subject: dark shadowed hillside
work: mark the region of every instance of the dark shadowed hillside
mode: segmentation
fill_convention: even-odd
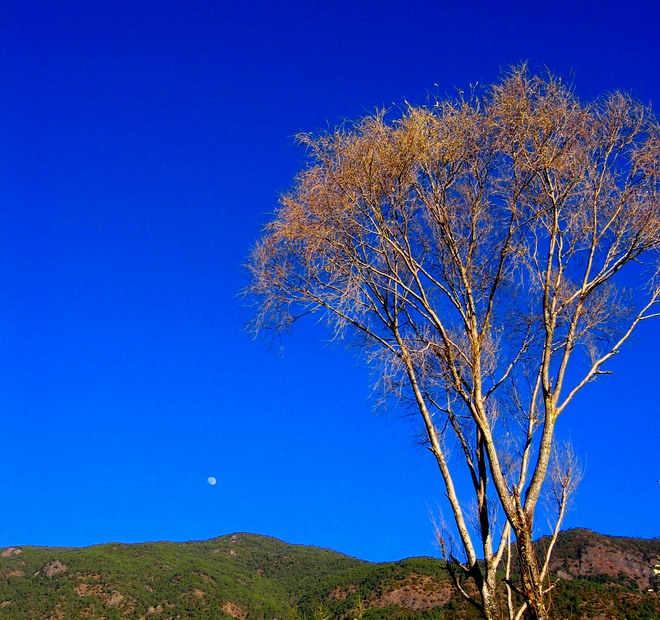
[[[429,558],[414,558],[392,563],[372,564],[324,549],[284,543],[272,538],[248,534],[235,534],[206,541],[182,543],[107,544],[82,549],[23,547],[0,550],[0,618],[19,619],[132,618],[136,619],[309,618],[472,618],[477,616],[455,593],[441,561]],[[552,594],[556,618],[613,618],[644,619],[660,618],[660,596],[657,592],[660,560],[660,541],[603,536],[587,530],[570,530],[562,534],[556,548],[552,569],[558,582]]]

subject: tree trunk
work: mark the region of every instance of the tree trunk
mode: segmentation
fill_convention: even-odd
[[[534,548],[530,531],[526,528],[521,531],[516,531],[516,544],[520,566],[520,573],[522,582],[521,587],[521,591],[528,605],[526,615],[531,620],[549,620],[549,618],[543,586],[541,582],[540,575],[536,553]]]
[[[481,591],[484,617],[488,620],[499,620],[501,617],[499,606],[497,600],[496,593],[487,587],[483,587]]]
[[[474,583],[479,591],[480,599],[474,597],[470,597],[464,590],[460,590],[463,595],[470,600],[473,605],[480,610],[482,616],[487,620],[501,620],[500,607],[498,603],[497,591],[497,583],[495,577],[495,573],[489,571],[487,565],[482,568],[487,572],[484,576],[481,565],[475,563],[469,570],[468,575]]]

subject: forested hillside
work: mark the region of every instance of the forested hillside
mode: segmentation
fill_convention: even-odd
[[[442,561],[430,558],[413,558],[391,563],[370,563],[324,549],[285,543],[272,538],[249,534],[234,534],[206,541],[181,543],[107,544],[84,548],[9,547],[0,551],[0,618],[18,619],[133,618],[219,619],[324,618],[477,618],[476,614],[456,593]],[[646,540],[603,536],[587,530],[570,530],[560,535],[553,562],[553,612],[557,618],[612,618],[645,619],[660,618],[660,596],[657,591],[660,568],[660,539]]]

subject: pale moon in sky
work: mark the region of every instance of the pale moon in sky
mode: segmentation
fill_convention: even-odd
[[[207,480],[208,484],[212,486],[216,485],[217,481],[215,477],[209,477]]]

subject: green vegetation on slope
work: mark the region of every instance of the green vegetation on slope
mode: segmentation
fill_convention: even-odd
[[[216,619],[229,618],[266,619],[403,619],[478,618],[476,612],[456,594],[441,561],[429,558],[412,558],[393,563],[373,564],[324,549],[287,544],[272,538],[248,534],[234,534],[206,541],[182,543],[106,544],[83,549],[22,547],[0,550],[0,620],[102,618],[109,620],[128,618]],[[654,566],[660,562],[660,540],[649,541],[602,536],[586,530],[572,530],[561,535],[552,568],[557,582],[553,592],[553,613],[560,618],[625,618],[637,620],[660,618],[660,595],[654,590]]]
[[[0,558],[0,618],[35,618],[61,614],[66,618],[77,618],[84,612],[90,617],[122,618],[149,615],[161,610],[169,617],[193,618],[232,617],[223,607],[237,614],[249,611],[251,617],[263,618],[284,617],[291,614],[303,592],[316,587],[331,574],[363,563],[358,560],[330,551],[309,547],[286,544],[271,538],[246,534],[236,534],[202,542],[179,543],[107,544],[81,549],[22,547],[19,554]],[[56,573],[48,577],[49,565]],[[59,565],[66,567],[57,573]]]

